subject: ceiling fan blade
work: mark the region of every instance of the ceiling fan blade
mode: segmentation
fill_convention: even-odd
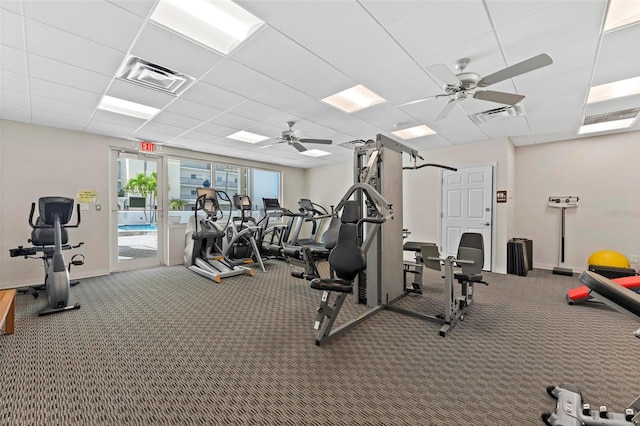
[[[307,148],[305,147],[300,143],[296,141],[291,141],[290,144],[291,145],[296,148],[299,152],[302,152],[307,151]]]
[[[454,107],[456,103],[456,99],[451,99],[441,110],[435,118],[434,121],[438,121],[443,119],[446,118]]]
[[[431,96],[423,98],[408,102],[401,104],[395,106],[398,107],[402,107],[411,105],[423,102],[429,100],[434,99],[441,96],[445,96],[443,95],[433,95],[435,96]]]
[[[448,67],[443,64],[436,64],[427,68],[427,71],[444,83],[453,86],[457,86],[461,84],[461,82],[458,78]]]
[[[503,69],[487,76],[486,76],[477,83],[477,87],[485,87],[514,77],[546,66],[552,64],[553,62],[552,58],[547,54],[543,53]]]
[[[509,93],[493,91],[478,91],[474,96],[475,99],[477,99],[509,105],[514,105],[526,97],[523,95],[513,94]]]
[[[299,142],[305,143],[324,144],[332,144],[332,140],[318,139],[312,139],[302,138],[304,139],[299,139]]]

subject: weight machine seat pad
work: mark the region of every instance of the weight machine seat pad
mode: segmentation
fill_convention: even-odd
[[[422,247],[422,246],[429,245],[436,245],[432,243],[422,242],[406,241],[403,246],[403,250],[406,251],[420,252]]]
[[[465,281],[468,282],[481,282],[483,278],[482,275],[478,274],[468,274],[454,273],[454,279],[455,279],[461,282]]]
[[[317,278],[312,280],[310,284],[311,288],[319,290],[324,290],[337,292],[344,293],[352,293],[353,289],[353,282],[337,279],[329,279],[327,278],[323,279]]]
[[[596,273],[589,271],[584,271],[579,278],[582,283],[603,297],[625,309],[640,317],[640,294],[626,288]]]

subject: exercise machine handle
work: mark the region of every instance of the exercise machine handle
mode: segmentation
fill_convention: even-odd
[[[51,225],[38,226],[33,224],[33,217],[35,210],[36,202],[32,202],[31,208],[29,216],[29,220],[28,222],[32,229],[36,229],[53,228],[53,226]],[[80,203],[76,203],[77,220],[76,224],[72,225],[61,225],[62,228],[78,228],[81,222],[81,208]]]

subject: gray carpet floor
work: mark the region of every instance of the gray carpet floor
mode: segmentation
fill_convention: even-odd
[[[290,267],[283,262],[269,261],[266,273],[228,278],[218,285],[182,267],[163,267],[119,273],[84,280],[72,290],[72,299],[83,304],[81,309],[44,317],[36,316],[46,300],[20,294],[16,300],[16,333],[0,336],[0,425],[248,424],[339,425],[538,425],[541,412],[553,410],[556,402],[545,393],[546,385],[568,383],[579,385],[587,402],[620,411],[640,393],[637,362],[640,344],[632,333],[639,326],[633,320],[599,304],[568,306],[563,298],[566,290],[579,284],[576,277],[558,276],[536,269],[526,277],[485,273],[489,286],[477,288],[474,302],[464,320],[446,339],[438,336],[439,325],[385,310],[322,347],[315,346],[313,323],[321,292],[310,289],[307,282],[290,277]],[[442,305],[442,279],[430,270],[423,279],[425,295],[403,299],[402,304],[427,313],[437,313]],[[339,322],[357,317],[365,310],[347,300]]]

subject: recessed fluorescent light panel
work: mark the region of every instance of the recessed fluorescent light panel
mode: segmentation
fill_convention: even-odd
[[[160,112],[160,109],[155,108],[145,105],[105,95],[101,101],[97,108],[100,109],[116,113],[130,116],[147,120],[153,117]]]
[[[323,156],[330,155],[330,153],[322,150],[316,149],[310,149],[299,153],[305,155],[312,157],[321,157]]]
[[[231,135],[227,136],[228,138],[245,142],[254,144],[265,140],[269,139],[269,137],[245,131],[239,131]]]
[[[226,55],[229,53],[264,24],[264,22],[230,0],[160,0],[150,18],[152,20],[189,38],[214,49]]]
[[[627,0],[610,0],[604,27],[604,32],[630,25],[640,21],[640,2]]]
[[[386,101],[385,100],[362,85],[358,85],[323,99],[322,101],[339,109],[348,113],[351,113]]]
[[[602,122],[593,124],[585,125],[581,126],[578,133],[580,135],[622,129],[630,127],[635,120],[635,118],[630,118],[628,119]]]
[[[436,134],[437,133],[426,125],[421,125],[405,129],[391,132],[395,135],[401,138],[406,140],[415,138],[425,136]]]
[[[587,103],[593,103],[616,98],[638,94],[640,94],[640,77],[636,77],[592,87],[590,89]]]

